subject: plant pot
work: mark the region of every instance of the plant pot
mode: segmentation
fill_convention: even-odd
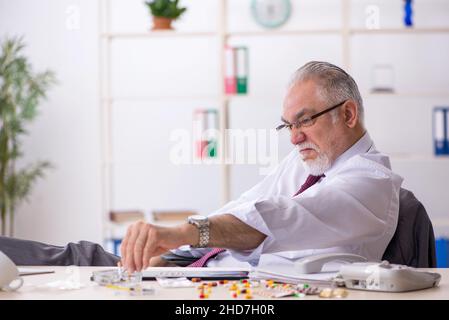
[[[153,26],[152,30],[171,30],[173,29],[171,25],[172,21],[172,19],[163,17],[159,17],[153,16]]]

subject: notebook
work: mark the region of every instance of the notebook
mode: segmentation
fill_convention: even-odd
[[[142,272],[142,276],[144,280],[152,280],[158,278],[177,278],[181,277],[192,278],[200,278],[204,280],[236,279],[244,279],[248,278],[250,270],[249,268],[241,268],[219,267],[207,267],[203,268],[191,267],[149,267]]]

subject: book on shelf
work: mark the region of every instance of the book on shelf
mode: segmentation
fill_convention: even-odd
[[[218,111],[214,109],[195,109],[193,116],[193,133],[195,144],[195,154],[196,158],[200,159],[209,158],[213,158],[217,156],[218,130]]]
[[[236,83],[237,87],[236,90],[237,94],[246,94],[248,90],[247,85],[248,87],[248,53],[246,47],[235,47],[236,61]]]
[[[225,51],[225,93],[228,94],[234,94],[236,93],[237,85],[236,72],[235,53],[233,48],[229,46],[226,46]]]
[[[193,134],[195,142],[195,154],[197,158],[201,159],[205,157],[208,143],[205,136],[204,138],[204,133],[207,129],[207,111],[202,109],[195,109],[193,115]]]
[[[145,216],[143,212],[138,210],[112,210],[114,211],[110,211],[110,221],[120,223],[136,221],[145,219]]]
[[[152,214],[153,216],[153,220],[156,221],[186,221],[189,216],[197,214],[197,212],[189,210],[153,210]]]
[[[225,93],[230,95],[237,94],[246,94],[248,91],[248,51],[247,47],[241,46],[234,47],[226,46],[225,51]]]
[[[434,107],[433,114],[433,129],[434,149],[435,155],[449,155],[449,107]]]

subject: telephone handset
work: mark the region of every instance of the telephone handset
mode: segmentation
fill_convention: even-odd
[[[23,280],[20,276],[19,271],[17,267],[11,259],[2,252],[0,250],[0,290],[13,291],[18,289],[23,285]]]
[[[353,262],[365,262],[368,260],[361,256],[353,254],[345,253],[330,253],[326,254],[322,254],[311,256],[305,257],[300,259],[295,262],[295,269],[298,273],[303,274],[318,273],[322,271],[323,265],[329,262],[336,261],[343,261],[352,263]]]
[[[303,274],[320,272],[324,264],[335,260],[351,262],[340,266],[338,275],[333,279],[337,284],[346,286],[346,288],[363,290],[393,292],[403,292],[424,289],[438,286],[441,279],[441,275],[437,273],[418,270],[414,268],[403,265],[391,264],[387,261],[377,262],[367,262],[366,258],[354,254],[334,253],[329,254],[322,254],[303,258],[295,262],[295,268],[298,273]]]

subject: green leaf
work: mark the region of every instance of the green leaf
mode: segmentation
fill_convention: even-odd
[[[42,161],[35,164],[11,174],[7,177],[5,185],[5,189],[10,202],[12,202],[14,207],[22,200],[28,200],[28,199],[32,186],[36,181],[40,177],[44,177],[44,170],[51,168],[50,162]]]
[[[154,0],[145,2],[149,9],[152,15],[158,17],[162,17],[174,19],[178,19],[187,9],[179,7],[178,0]]]
[[[44,161],[34,163],[18,171],[15,165],[23,155],[20,138],[28,133],[26,126],[31,121],[39,114],[38,107],[42,100],[46,98],[47,92],[57,81],[55,75],[52,71],[34,72],[28,58],[21,54],[25,45],[22,37],[2,39],[0,46],[0,173],[0,195],[1,221],[6,215],[6,209],[12,214],[19,201],[26,200],[30,193],[33,185],[38,178],[43,176],[45,170],[51,167],[49,163]]]

